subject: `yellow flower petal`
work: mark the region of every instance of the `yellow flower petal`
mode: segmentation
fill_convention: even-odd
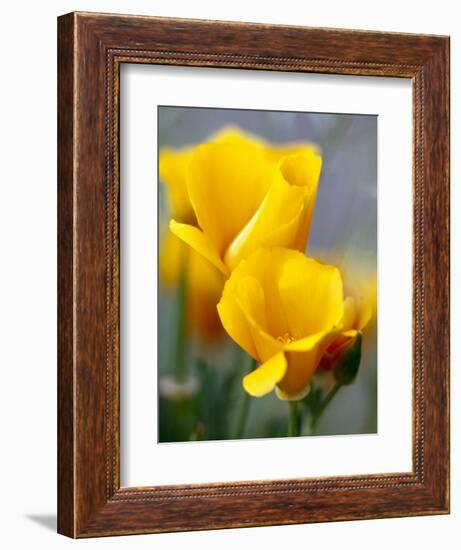
[[[317,188],[322,166],[322,159],[319,153],[315,149],[309,148],[300,150],[295,153],[287,154],[281,157],[281,170],[284,177],[291,185],[308,188],[314,194]]]
[[[224,328],[231,338],[242,348],[255,359],[258,360],[258,354],[253,339],[250,327],[246,321],[246,317],[237,301],[232,299],[226,299],[224,293],[220,301],[217,306],[218,313]]]
[[[250,319],[256,324],[264,330],[267,330],[266,313],[266,302],[263,289],[259,281],[254,276],[241,274],[243,275],[235,280],[233,292],[234,292],[233,298],[241,305],[242,309],[248,317]]]
[[[295,340],[284,345],[284,350],[287,352],[310,352],[317,349],[319,345],[323,343],[327,340],[333,340],[336,336],[338,334],[338,330],[331,326],[331,329],[320,332],[306,337],[299,340]]]
[[[355,313],[353,323],[343,322],[344,328],[349,327],[361,331],[363,331],[370,322],[376,317],[377,301],[377,279],[374,267],[365,261],[354,258],[344,262],[342,269],[344,278],[345,294],[351,298],[354,302]]]
[[[262,288],[256,279],[243,274],[241,278],[231,278],[226,282],[222,296],[218,306],[218,310],[223,326],[233,340],[259,362],[263,362],[282,349],[282,344],[266,332],[267,318],[266,320],[267,308]]]
[[[266,144],[267,156],[271,159],[277,161],[283,157],[300,154],[310,154],[321,157],[321,153],[318,147],[314,144],[307,142],[296,142],[294,143],[290,143],[270,145]]]
[[[297,235],[292,247],[301,251],[305,251],[307,244],[316,198],[318,185],[322,166],[322,159],[319,153],[313,148],[306,148],[294,154],[284,157],[281,163],[281,170],[286,180],[291,184],[305,188],[304,205],[304,214],[298,226]]]
[[[228,269],[217,254],[215,249],[205,234],[197,228],[193,226],[176,222],[175,220],[170,220],[170,229],[172,233],[184,241],[221,271],[224,275],[228,276]]]
[[[334,341],[339,333],[333,329],[329,331],[324,331],[290,343],[284,347],[285,354],[288,366],[285,376],[278,384],[279,391],[278,396],[282,399],[299,399],[300,395],[306,394],[308,387],[324,353],[330,344]]]
[[[188,248],[186,244],[171,232],[166,230],[160,240],[159,267],[159,271],[160,279],[164,285],[169,286],[176,285],[180,276],[181,266],[184,265],[184,259],[188,252]]]
[[[362,294],[359,296],[360,306],[360,312],[358,316],[356,329],[363,331],[376,314],[377,302],[377,284],[376,275],[375,275],[369,279],[363,286]]]
[[[260,397],[269,393],[273,390],[275,386],[284,376],[287,368],[287,364],[283,352],[279,352],[259,367],[244,377],[243,382],[244,389],[251,395],[256,397]]]
[[[160,179],[167,185],[167,197],[171,216],[182,222],[194,222],[195,216],[188,195],[186,184],[186,177],[189,163],[192,157],[192,148],[187,148],[180,150],[176,150],[165,148],[159,153],[159,173]]]
[[[226,301],[230,300],[234,301],[239,300],[243,309],[247,311],[252,311],[252,305],[246,303],[245,297],[250,300],[257,295],[248,293],[246,297],[241,293],[237,293],[242,288],[238,282],[247,277],[252,277],[257,280],[261,287],[263,295],[269,299],[265,300],[265,320],[263,328],[269,334],[277,336],[285,334],[288,330],[288,326],[285,315],[279,295],[277,283],[280,270],[284,261],[274,261],[274,255],[268,250],[264,249],[260,249],[251,255],[249,259],[241,261],[226,284],[224,289],[222,301]],[[278,256],[283,257],[283,250]]]
[[[356,299],[350,296],[348,296],[344,301],[344,312],[342,322],[342,330],[346,331],[352,328],[355,328],[356,324],[357,314],[357,308]]]
[[[269,375],[262,378],[263,370],[257,380],[263,388],[247,390],[253,395],[262,395],[276,384],[278,389],[277,394],[282,399],[298,399],[308,391],[308,386],[327,348],[341,334],[344,305],[341,276],[336,268],[322,264],[296,251],[278,248],[268,249],[259,249],[246,260],[241,261],[226,283],[218,309],[224,328],[235,341],[262,363],[271,365],[272,358],[284,351],[287,368],[283,378],[274,383]]]
[[[277,162],[283,157],[288,155],[305,154],[312,154],[320,157],[320,152],[317,146],[311,143],[305,142],[300,142],[281,144],[273,144],[269,143],[259,136],[247,131],[244,131],[236,125],[227,125],[211,136],[209,142],[213,143],[234,144],[242,144],[248,147],[257,148],[264,151],[265,157],[272,162]]]
[[[305,189],[300,187],[290,185],[283,177],[278,167],[274,166],[273,182],[264,199],[255,213],[229,246],[225,256],[225,263],[232,269],[237,266],[241,259],[247,257],[258,248],[270,246],[283,246],[290,247],[295,239],[298,231],[298,223],[289,225],[292,220],[298,221],[304,205]],[[291,230],[282,232],[276,230],[289,226]]]
[[[280,276],[278,284],[281,299],[289,327],[289,333],[296,339],[300,339],[305,336],[311,335],[338,325],[342,318],[344,310],[342,280],[339,271],[334,267],[320,263],[299,253],[293,252],[283,265],[283,270]]]
[[[200,227],[216,248],[218,255],[222,258],[229,245],[255,213],[263,199],[271,182],[270,171],[272,167],[257,150],[236,144],[210,144],[198,146],[195,150],[189,166],[188,180],[187,184],[190,198]]]
[[[241,130],[238,126],[232,125],[227,125],[211,136],[210,142],[220,144],[231,144],[244,145],[248,147],[263,149],[267,145],[262,139],[255,135]]]
[[[270,335],[266,330],[256,323],[249,312],[242,304],[243,303],[239,301],[240,308],[243,313],[248,326],[249,330],[256,352],[255,358],[260,362],[264,362],[281,350],[283,346],[282,342]]]

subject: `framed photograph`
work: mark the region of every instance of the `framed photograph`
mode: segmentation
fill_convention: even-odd
[[[84,13],[71,13],[58,19],[58,532],[73,538],[131,534],[449,513],[449,37]]]

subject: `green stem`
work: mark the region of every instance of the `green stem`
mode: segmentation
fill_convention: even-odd
[[[294,437],[299,436],[300,430],[300,419],[298,407],[298,401],[289,401],[290,411],[289,421],[288,428],[287,437]]]
[[[238,414],[234,439],[242,439],[246,425],[250,404],[250,395],[244,390],[240,402],[240,406],[237,414]],[[250,355],[246,354],[245,368],[244,369],[245,374],[251,372],[256,366],[256,362]]]
[[[180,270],[179,282],[177,290],[176,315],[176,328],[174,342],[175,347],[173,352],[174,362],[174,372],[177,381],[184,381],[186,377],[186,369],[187,365],[186,360],[187,345],[186,338],[186,311],[187,287],[185,263],[185,259],[183,258]]]
[[[339,390],[343,386],[340,382],[336,382],[332,389],[330,390],[322,403],[315,413],[312,415],[311,426],[311,431],[314,433],[319,420],[324,412]]]

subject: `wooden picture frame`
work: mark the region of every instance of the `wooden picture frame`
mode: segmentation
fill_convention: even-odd
[[[129,534],[437,514],[449,513],[449,37],[97,14],[73,12],[58,19],[58,269],[58,532],[73,538]],[[121,63],[137,63],[360,75],[412,78],[413,104],[414,259],[413,263],[413,470],[393,474],[154,487],[120,487],[119,394],[119,71]]]

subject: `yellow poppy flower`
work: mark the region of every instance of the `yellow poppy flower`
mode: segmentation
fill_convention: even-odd
[[[159,175],[161,182],[165,184],[167,192],[167,198],[170,215],[177,221],[196,225],[195,215],[189,197],[186,183],[188,167],[196,145],[179,148],[163,147],[159,155]],[[265,151],[269,157],[275,160],[283,154],[289,152],[296,152],[303,146],[295,147],[268,148],[261,139],[248,133],[242,132],[238,127],[229,125],[210,136],[206,143],[235,144],[244,145],[248,148],[253,148]]]
[[[276,389],[277,396],[282,399],[299,400],[308,393],[311,380],[325,351],[341,334],[352,337],[356,332],[343,326],[345,307],[341,274],[337,268],[319,262],[297,251],[279,248],[258,249],[247,259],[241,261],[226,283],[218,310],[223,326],[233,340],[254,358],[261,365],[243,379],[244,389],[253,396],[262,396]]]
[[[171,231],[216,267],[226,276],[245,258],[260,247],[275,246],[305,250],[314,207],[321,166],[321,157],[316,147],[310,144],[291,144],[284,146],[271,146],[234,128],[227,128],[212,137],[210,142],[179,153],[178,162],[187,164],[186,177],[187,196],[192,206],[196,222],[185,222],[183,217],[174,215],[170,223]],[[160,164],[169,158],[160,155]]]

